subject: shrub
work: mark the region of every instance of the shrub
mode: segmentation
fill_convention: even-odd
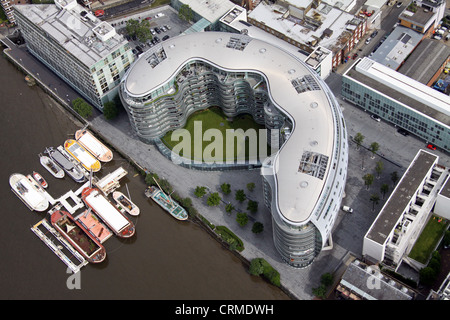
[[[236,250],[240,252],[244,250],[244,245],[241,239],[234,234],[231,230],[224,226],[217,226],[215,229],[216,233],[225,241],[232,247],[233,246]]]
[[[281,285],[279,272],[272,267],[265,259],[261,258],[256,258],[251,261],[250,265],[249,272],[254,275],[261,275],[266,279],[272,284],[278,287],[282,286]]]

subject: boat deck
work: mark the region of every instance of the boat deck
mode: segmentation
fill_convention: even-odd
[[[106,226],[102,224],[99,220],[93,213],[85,211],[75,218],[78,221],[88,230],[96,237],[98,238],[101,243],[103,243],[112,236],[112,234]]]

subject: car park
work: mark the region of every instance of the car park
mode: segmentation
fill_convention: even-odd
[[[436,146],[435,146],[432,144],[427,144],[427,148],[432,150],[436,150]]]
[[[379,122],[381,121],[380,117],[376,115],[372,114],[374,115],[371,115],[371,118],[376,121]]]

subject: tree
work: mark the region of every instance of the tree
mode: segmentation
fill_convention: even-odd
[[[244,190],[240,189],[236,191],[235,195],[235,199],[242,203],[246,198],[246,196]]]
[[[210,206],[218,206],[220,204],[221,198],[218,193],[219,192],[211,193],[207,200],[207,205]]]
[[[91,116],[93,112],[92,106],[90,105],[85,101],[81,98],[77,98],[72,101],[72,106],[75,111],[82,117],[86,119],[87,118]]]
[[[230,194],[231,192],[230,184],[226,183],[223,183],[221,186],[221,188],[222,192],[226,195]]]
[[[422,268],[419,272],[419,276],[420,282],[426,285],[432,285],[436,278],[436,273],[434,269],[430,267],[426,266],[428,267]]]
[[[379,149],[379,144],[376,142],[374,142],[370,145],[369,149],[372,153],[373,156],[371,157],[374,158],[376,153]]]
[[[197,186],[194,193],[196,197],[200,198],[204,196],[206,193],[206,187],[202,186]]]
[[[380,199],[378,194],[372,194],[370,198],[370,202],[371,200],[373,205],[372,211],[376,210],[375,209],[375,205],[378,204]]]
[[[381,160],[376,163],[376,165],[375,170],[377,174],[377,178],[380,178],[380,176],[384,168],[384,165],[382,161]]]
[[[320,285],[318,288],[314,288],[313,287],[312,292],[317,298],[324,299],[326,298],[326,293],[327,289],[324,285]]]
[[[369,188],[372,184],[374,180],[374,176],[371,174],[367,174],[363,176],[363,179],[365,184],[367,188],[368,191]]]
[[[106,119],[109,120],[113,119],[117,117],[119,113],[119,110],[114,101],[108,101],[110,102],[106,102],[103,106],[103,114]]]
[[[231,213],[235,208],[234,207],[231,203],[228,203],[225,207],[225,209],[227,213]]]
[[[132,38],[136,38],[141,42],[147,42],[147,41],[152,39],[152,36],[150,30],[150,24],[148,20],[143,20],[140,22],[137,20],[133,19],[129,19],[126,23],[126,31]]]
[[[257,234],[261,233],[264,229],[264,225],[260,222],[255,222],[252,227],[252,232],[256,234]]]
[[[188,22],[192,20],[194,15],[193,16],[193,12],[189,5],[185,4],[184,4],[182,5],[181,5],[179,10],[178,12],[178,16],[179,18]]]
[[[245,213],[237,213],[236,220],[241,227],[245,226],[248,222],[248,215]]]
[[[247,188],[249,191],[253,191],[255,187],[255,183],[252,182],[247,184]]]
[[[248,203],[247,210],[248,210],[253,213],[256,213],[258,209],[258,203],[257,201],[249,200]]]
[[[264,271],[264,266],[261,259],[255,258],[250,262],[250,265],[249,270],[250,274],[257,276],[261,275]]]
[[[389,185],[387,184],[382,184],[380,188],[380,190],[382,194],[382,198],[384,199],[384,197],[389,190]]]
[[[395,171],[391,173],[391,182],[392,180],[394,187],[396,183],[399,179],[397,171]]]
[[[322,283],[325,287],[329,287],[333,282],[333,275],[330,273],[326,273],[321,276],[321,285]]]
[[[365,137],[366,136],[364,136],[360,133],[359,132],[355,135],[354,140],[357,145],[357,149],[358,151],[360,147]]]

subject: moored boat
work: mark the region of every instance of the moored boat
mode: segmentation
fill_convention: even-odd
[[[101,163],[93,156],[79,143],[76,140],[70,139],[65,141],[64,145],[64,149],[75,159],[80,162],[83,167],[88,171],[98,172],[101,168]]]
[[[64,170],[54,161],[50,158],[41,154],[39,154],[40,160],[41,165],[45,168],[56,178],[63,178],[65,175]]]
[[[57,210],[51,214],[51,223],[60,234],[69,241],[72,246],[91,263],[99,263],[105,260],[106,256],[106,250],[97,238],[92,235],[86,228],[71,216],[71,214],[63,210]]]
[[[112,204],[97,188],[92,188],[88,187],[82,190],[81,197],[84,203],[93,210],[96,215],[101,218],[110,229],[118,236],[124,238],[128,238],[134,235],[135,231],[135,227],[133,223]]]
[[[145,191],[145,195],[152,198],[158,205],[170,214],[175,218],[179,220],[188,220],[188,215],[185,209],[178,204],[165,194],[162,190],[155,186],[149,186]]]
[[[33,178],[30,176],[27,177],[18,173],[10,175],[9,182],[12,190],[25,204],[29,209],[33,211],[37,211],[41,212],[46,210],[49,206],[49,201],[45,197],[43,193],[42,189],[35,185],[36,182],[33,183]]]
[[[103,162],[108,162],[113,159],[113,155],[112,151],[108,148],[101,142],[89,131],[85,129],[81,129],[75,132],[75,139],[87,150],[95,157],[99,160]]]
[[[48,183],[46,181],[38,172],[34,171],[33,171],[32,175],[34,179],[35,179],[37,183],[38,182],[41,187],[46,188],[48,187]]]
[[[82,170],[72,162],[69,158],[69,156],[64,155],[62,151],[64,151],[64,149],[60,150],[59,149],[47,148],[46,151],[52,160],[54,160],[71,178],[77,182],[81,183],[87,180]]]
[[[127,213],[133,216],[138,216],[140,212],[140,209],[128,198],[122,193],[118,191],[114,191],[112,195],[114,200],[116,201],[118,205],[124,209]]]

